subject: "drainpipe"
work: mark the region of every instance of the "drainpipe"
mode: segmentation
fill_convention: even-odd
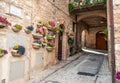
[[[114,42],[114,25],[113,12],[113,0],[107,0],[107,12],[108,22],[108,26],[109,34],[108,32],[109,36],[108,34],[110,42],[109,43],[109,49],[110,47],[109,52],[109,61],[111,69],[112,75],[112,83],[116,83],[115,75],[116,71],[115,60],[115,55]]]

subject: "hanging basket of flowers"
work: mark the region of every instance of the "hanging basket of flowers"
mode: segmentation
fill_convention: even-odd
[[[39,40],[34,40],[33,45],[32,43],[32,47],[35,49],[39,49],[42,45],[42,42]]]
[[[51,27],[55,27],[55,25],[56,25],[54,21],[49,21],[49,25],[50,23]]]
[[[69,38],[74,38],[74,34],[72,33],[70,33],[69,36]]]
[[[47,43],[46,49],[48,52],[52,52],[54,48],[54,45],[49,43],[48,45]]]
[[[43,37],[43,35],[38,33],[39,32],[35,33],[37,32],[33,32],[32,35],[34,39],[39,39]]]
[[[59,33],[61,31],[62,33],[63,30],[59,27],[55,27],[53,30],[54,32]]]
[[[5,56],[3,55],[8,54],[7,50],[1,49],[0,47],[0,57]]]
[[[11,52],[12,56],[16,57],[20,57],[25,54],[25,48],[23,46],[19,45],[15,45],[12,50]]]
[[[14,32],[19,32],[22,28],[23,27],[19,24],[15,24],[12,29]]]
[[[9,24],[11,27],[11,23],[7,20],[7,18],[0,16],[0,28],[3,28],[8,26]]]
[[[32,33],[30,32],[33,31],[34,27],[31,25],[32,26],[27,26],[26,29],[24,29],[27,34],[28,34]]]
[[[48,40],[53,40],[51,39],[55,38],[55,35],[53,34],[47,34],[47,36],[46,36]]]
[[[38,24],[41,28],[43,26],[44,22],[41,20],[39,20],[37,26]]]

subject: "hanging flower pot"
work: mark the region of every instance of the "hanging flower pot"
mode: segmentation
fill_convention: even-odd
[[[42,46],[42,42],[38,39],[34,40],[34,41],[32,45],[32,46],[34,49],[38,49]]]
[[[56,33],[59,33],[61,31],[57,30],[56,29]]]
[[[54,48],[54,45],[51,44],[47,44],[46,50],[49,52],[52,52]]]
[[[61,31],[62,33],[62,29],[60,27],[56,27],[52,30],[55,31],[57,33],[59,33]]]
[[[9,24],[11,27],[11,23],[7,20],[7,18],[0,16],[0,28],[3,28],[8,26]]]
[[[35,33],[32,33],[33,38],[35,39],[39,39],[43,37],[43,35],[38,33],[33,32]]]
[[[6,24],[1,22],[0,23],[0,28],[2,28],[6,27]]]
[[[22,26],[18,24],[15,24],[12,29],[14,32],[19,32],[22,28]]]
[[[50,47],[46,47],[46,48],[48,52],[52,52],[53,50],[54,49]]]
[[[17,53],[17,50],[12,50],[11,52],[12,56],[17,57],[21,57],[22,55],[23,54]]]
[[[39,49],[40,48],[40,44],[36,43],[33,43],[32,46],[34,49]],[[41,45],[42,45],[42,44],[41,43]]]
[[[74,34],[70,33],[72,34],[69,34],[69,38],[74,38]]]
[[[12,56],[16,57],[20,57],[24,55],[25,51],[25,48],[24,47],[19,45],[15,45],[12,50],[11,52]]]
[[[8,54],[7,50],[4,50],[0,48],[0,57],[5,56],[3,55]]]
[[[24,29],[27,34],[28,34],[32,33],[30,32],[33,31],[34,27],[32,26],[28,26]]]
[[[32,32],[30,30],[26,29],[23,30],[27,33],[25,34],[30,34]]]

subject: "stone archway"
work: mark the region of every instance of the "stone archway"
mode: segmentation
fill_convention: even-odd
[[[87,12],[79,14],[79,16],[77,18],[77,22],[81,21],[83,19],[88,17],[99,16],[104,18],[108,18],[107,17],[106,11],[102,10],[97,10],[99,11],[95,11]]]

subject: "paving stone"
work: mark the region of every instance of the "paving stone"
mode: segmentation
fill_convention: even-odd
[[[33,81],[34,79],[34,82],[29,82],[32,83],[45,83],[49,81],[57,82],[62,83],[93,83],[95,82],[95,78],[96,79],[96,83],[112,83],[111,80],[111,74],[108,68],[108,60],[106,55],[104,58],[104,60],[102,66],[100,68],[100,72],[99,70],[98,74],[94,76],[90,76],[80,75],[77,74],[79,65],[83,62],[82,61],[86,60],[87,57],[88,59],[90,55],[93,55],[93,53],[86,53],[86,52],[83,54],[78,56],[79,58],[75,60],[71,57],[71,59],[67,59],[69,60],[67,61],[60,62],[60,64],[58,64],[49,68],[46,70],[45,70],[39,74],[31,80],[29,81]],[[76,57],[76,58],[78,57],[74,56],[72,57]],[[98,76],[97,80],[96,78]]]
[[[89,55],[85,60],[84,59],[80,65],[79,64],[78,74],[82,75],[86,75],[95,76],[98,72],[100,68],[100,67],[102,64],[104,57],[103,55],[98,55],[92,54],[94,55]]]

